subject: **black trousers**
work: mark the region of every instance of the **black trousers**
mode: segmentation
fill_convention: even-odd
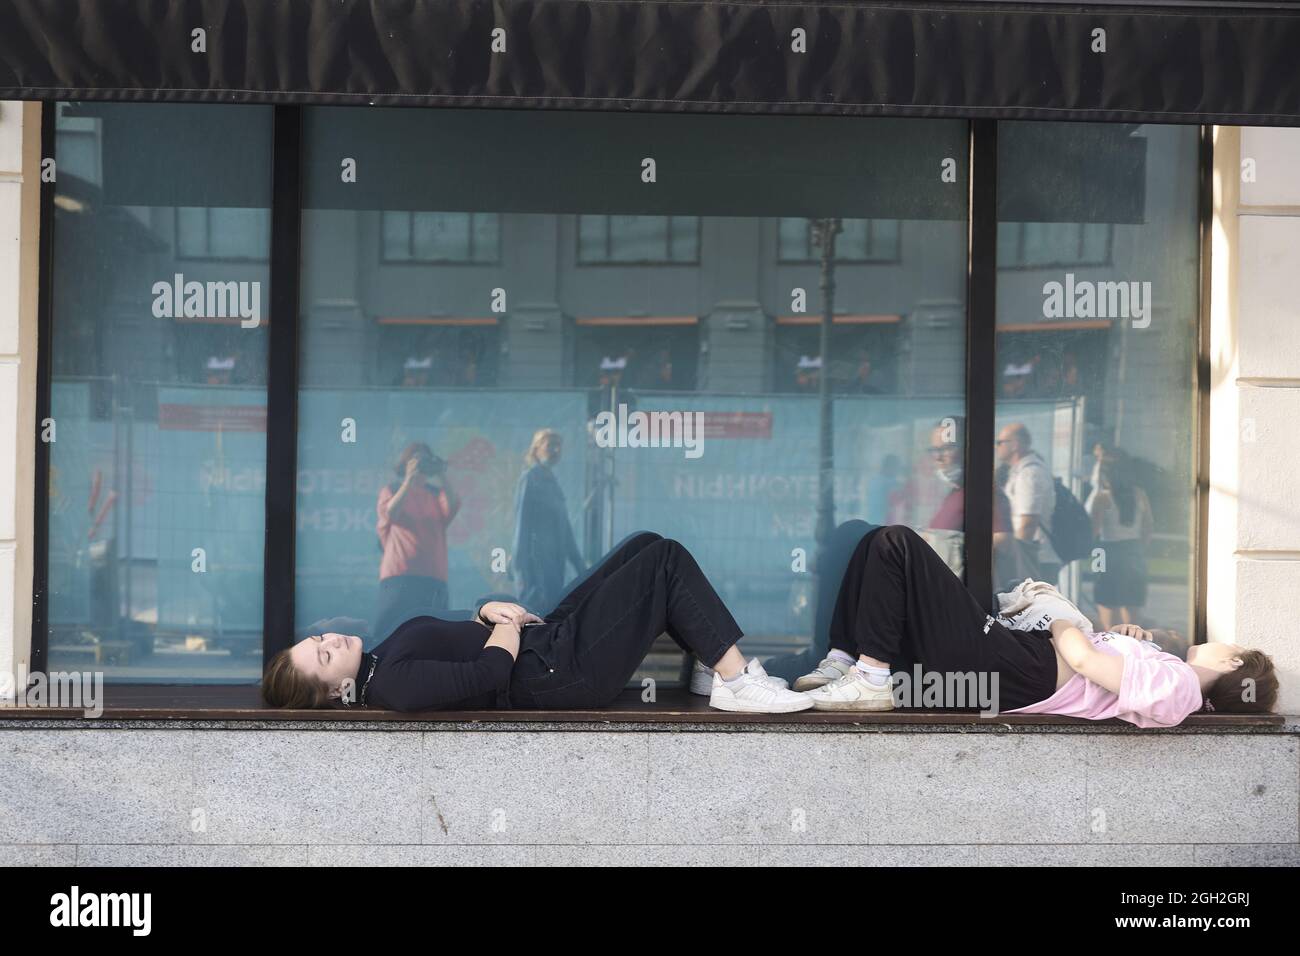
[[[625,539],[564,596],[542,625],[524,628],[509,691],[511,706],[519,708],[560,709],[604,706],[616,697],[637,669],[657,636],[666,631],[678,645],[713,666],[743,633],[691,555],[680,543],[646,531]]]
[[[917,663],[925,673],[998,675],[998,709],[1009,710],[1045,700],[1056,691],[1056,656],[1047,631],[1018,631],[1007,628],[986,613],[955,574],[918,534],[905,526],[897,525],[870,530],[859,542],[841,584],[830,626],[830,646],[856,657],[862,654],[889,664],[892,671],[913,677]]]

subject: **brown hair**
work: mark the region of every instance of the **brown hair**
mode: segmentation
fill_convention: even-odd
[[[413,457],[421,456],[432,460],[436,457],[428,444],[423,442],[416,441],[408,444],[401,453],[394,467],[395,472],[399,478],[405,477],[405,471],[407,463]]]
[[[1203,692],[1203,710],[1210,712],[1262,713],[1271,712],[1277,700],[1279,684],[1271,658],[1262,651],[1252,649],[1241,652],[1242,666],[1219,677]],[[1248,681],[1252,682],[1252,699],[1248,699],[1245,690]]]
[[[295,667],[289,648],[277,653],[271,660],[264,673],[262,684],[263,699],[272,707],[298,709],[318,709],[330,706],[328,686],[323,682],[304,674]]]

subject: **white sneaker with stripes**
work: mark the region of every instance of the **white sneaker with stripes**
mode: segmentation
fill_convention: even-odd
[[[861,670],[853,666],[848,672],[836,680],[809,691],[804,695],[812,700],[814,709],[828,711],[880,712],[894,710],[894,700],[891,680],[882,685],[873,684]]]
[[[810,696],[773,685],[772,680],[762,667],[761,663],[755,658],[748,663],[736,681],[725,682],[720,675],[715,673],[709,703],[711,707],[725,711],[747,713],[788,713],[806,710],[812,706]]]
[[[690,693],[700,696],[711,696],[713,688],[714,669],[703,664],[699,659],[695,657],[689,684]],[[779,689],[785,689],[790,686],[785,679],[767,674],[766,678],[775,687]]]

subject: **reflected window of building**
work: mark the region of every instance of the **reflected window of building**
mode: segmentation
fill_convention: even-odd
[[[1002,269],[1077,266],[1110,266],[1114,226],[1110,223],[1002,222],[998,226],[998,267]]]
[[[381,255],[384,262],[453,263],[494,263],[499,261],[500,247],[500,216],[490,213],[452,213],[421,211],[385,211],[382,215],[382,232]]]
[[[183,207],[176,210],[176,242],[179,257],[187,259],[264,260],[266,255],[256,255],[270,246],[270,211],[263,209],[234,209]]]
[[[698,320],[692,317],[619,321],[606,321],[594,317],[578,319],[576,327],[575,385],[605,390],[690,390],[696,388],[700,337]]]
[[[584,215],[578,217],[578,263],[584,265],[614,263],[637,264],[678,263],[692,263],[698,261],[700,218],[691,216]]]
[[[900,244],[900,223],[894,220],[845,219],[842,224],[842,231],[837,237],[836,260],[846,262],[896,262],[899,256]],[[778,257],[781,262],[808,262],[820,260],[820,254],[815,245],[811,220],[799,218],[782,218],[779,223]]]
[[[896,392],[899,386],[901,316],[860,316],[836,315],[832,321],[829,369],[831,390],[838,394],[884,395]],[[820,316],[789,316],[777,318],[775,350],[774,388],[781,392],[814,393],[819,389],[823,366],[820,350]]]

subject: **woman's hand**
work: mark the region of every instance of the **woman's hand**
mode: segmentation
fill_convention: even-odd
[[[1122,624],[1112,628],[1112,631],[1138,640],[1153,641],[1152,633],[1135,624]]]
[[[479,619],[486,624],[509,624],[518,628],[529,622],[543,623],[542,619],[528,611],[520,605],[506,602],[488,602],[479,609]]]

